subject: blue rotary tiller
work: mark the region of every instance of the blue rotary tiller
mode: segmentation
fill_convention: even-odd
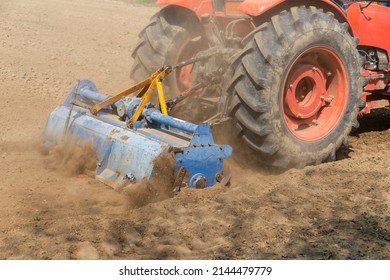
[[[153,177],[154,160],[161,155],[167,153],[172,153],[176,163],[175,178],[191,187],[209,187],[222,180],[224,175],[222,171],[224,159],[230,156],[232,151],[231,146],[215,144],[208,124],[203,123],[198,125],[174,118],[167,115],[167,109],[162,89],[161,81],[171,69],[167,68],[162,68],[146,80],[112,97],[101,94],[93,83],[85,80],[77,82],[63,105],[56,108],[49,116],[43,135],[47,144],[57,144],[67,140],[69,136],[78,141],[89,139],[93,140],[98,161],[96,172],[96,178],[111,186],[115,187],[130,181],[139,181],[144,178],[149,178]],[[160,103],[159,110],[153,106],[147,101],[156,87]]]

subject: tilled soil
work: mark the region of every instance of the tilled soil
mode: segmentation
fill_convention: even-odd
[[[338,161],[302,169],[278,172],[260,165],[249,157],[236,144],[233,157],[229,161],[233,175],[230,187],[218,186],[204,190],[184,189],[176,196],[163,196],[139,203],[133,199],[141,194],[130,190],[116,191],[93,179],[90,173],[76,175],[68,171],[74,167],[71,162],[53,169],[53,155],[46,155],[39,150],[39,137],[50,111],[63,102],[75,80],[87,78],[95,82],[103,93],[113,94],[129,86],[130,50],[137,42],[137,35],[158,8],[108,0],[1,0],[0,5],[0,153],[0,259],[390,259],[390,115],[388,110],[383,110],[361,120],[361,128],[350,140],[351,145],[348,156]],[[76,171],[92,154],[84,153],[74,155]]]

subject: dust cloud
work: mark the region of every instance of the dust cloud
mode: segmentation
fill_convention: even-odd
[[[39,151],[44,157],[44,165],[47,169],[61,172],[66,175],[70,176],[81,175],[87,173],[91,174],[96,168],[98,162],[96,156],[94,143],[91,141],[78,141],[73,137],[68,137],[68,139],[62,143],[51,147],[45,147],[44,144],[39,145]]]
[[[134,184],[130,184],[124,187],[120,190],[128,197],[128,207],[129,209],[142,207],[150,203],[161,201],[170,198],[174,196],[175,194],[173,190],[174,182],[174,178],[175,160],[173,155],[169,154],[163,154],[156,158],[153,162],[154,167],[151,179],[144,178],[139,182]]]

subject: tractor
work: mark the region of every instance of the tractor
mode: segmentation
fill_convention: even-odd
[[[139,33],[139,41],[131,53],[134,60],[131,70],[131,79],[142,80],[163,65],[178,65],[164,81],[164,90],[171,99],[166,103],[173,114],[181,118],[216,124],[228,119],[232,119],[237,137],[254,150],[258,159],[272,166],[286,168],[307,166],[335,160],[337,150],[348,145],[347,138],[351,131],[359,126],[358,117],[369,113],[374,109],[390,106],[390,66],[389,62],[390,46],[390,1],[272,0],[157,0],[157,4],[163,7],[152,17],[150,23]]]

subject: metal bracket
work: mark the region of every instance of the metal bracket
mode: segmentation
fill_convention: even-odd
[[[70,119],[73,109],[74,103],[77,99],[78,93],[79,95],[79,90],[80,80],[77,80],[76,88],[74,92],[73,90],[73,94],[70,106],[70,109],[65,123],[64,138],[65,139],[67,135],[69,129],[68,128]]]

